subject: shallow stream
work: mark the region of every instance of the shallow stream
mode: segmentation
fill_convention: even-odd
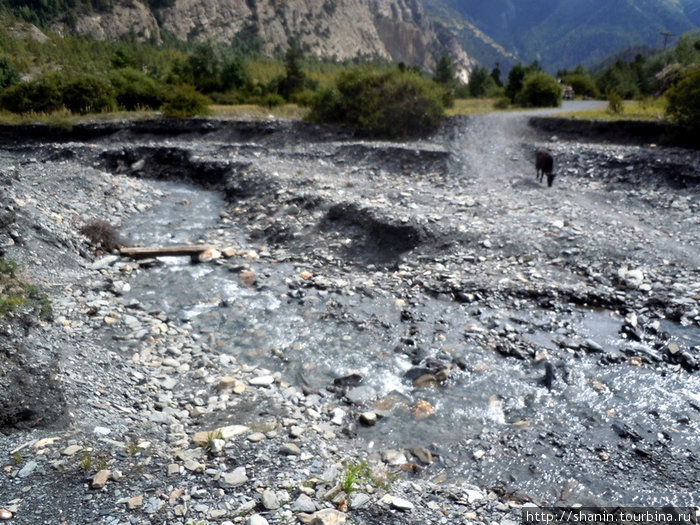
[[[412,307],[419,331],[431,341],[428,353],[463,365],[454,366],[448,380],[436,385],[416,389],[405,375],[414,365],[410,354],[396,349],[406,345],[407,327],[401,320],[402,308],[390,293],[340,295],[306,287],[303,298],[290,296],[287,281],[304,269],[287,263],[250,262],[259,286],[245,286],[226,265],[206,264],[194,265],[184,258],[162,258],[163,265],[142,270],[133,277],[131,294],[148,310],[160,310],[179,322],[220,341],[219,350],[243,362],[281,371],[286,381],[319,390],[350,373],[361,374],[369,407],[384,415],[374,427],[355,427],[367,448],[380,449],[421,447],[431,450],[439,460],[428,470],[429,477],[461,478],[546,501],[564,500],[573,492],[575,500],[603,503],[697,505],[700,481],[692,466],[700,455],[700,378],[667,365],[635,366],[626,361],[601,366],[599,354],[578,355],[563,350],[557,341],[574,333],[577,339],[620,351],[629,343],[618,334],[623,320],[611,311],[571,309],[564,315],[526,307],[495,311],[422,295]],[[206,239],[208,231],[220,227],[219,218],[227,205],[219,194],[178,183],[156,182],[161,194],[153,208],[124,225],[124,233],[135,244],[163,244]],[[550,356],[537,363],[505,357],[483,347],[469,334],[488,334],[494,326],[536,345]],[[700,344],[699,330],[666,322],[662,328],[691,346]],[[436,410],[432,416],[416,420],[410,411],[418,400],[425,400]],[[551,362],[555,376],[551,391],[542,382],[545,360]],[[242,231],[236,234],[242,246],[247,242]],[[649,469],[643,476],[631,470]],[[687,487],[687,492],[679,494],[677,486]]]

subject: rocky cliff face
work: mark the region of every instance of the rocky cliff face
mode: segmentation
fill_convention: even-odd
[[[296,38],[304,50],[321,58],[350,59],[357,57],[374,57],[401,61],[431,70],[440,55],[447,53],[452,56],[462,79],[466,79],[473,65],[472,61],[450,32],[434,25],[424,13],[422,3],[417,0],[288,0],[281,2],[274,0],[176,0],[171,6],[152,9],[139,0],[116,5],[111,11],[80,16],[74,26],[78,33],[87,34],[99,39],[116,39],[131,33],[140,39],[159,41],[165,32],[187,41],[211,39],[223,42],[230,42],[244,34],[252,38],[258,36],[267,55],[286,49],[290,38]]]

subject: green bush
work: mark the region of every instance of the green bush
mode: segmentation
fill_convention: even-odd
[[[6,88],[19,82],[20,80],[20,76],[18,72],[12,63],[8,58],[4,57],[0,57],[0,91]]]
[[[697,137],[700,132],[700,70],[695,70],[689,74],[677,84],[668,90],[666,94],[668,105],[666,111],[668,117],[679,129],[687,133],[691,136]]]
[[[340,74],[334,88],[324,90],[314,99],[309,119],[321,122],[341,123],[349,126],[355,133],[374,137],[397,138],[425,135],[436,129],[444,117],[444,110],[441,99],[442,91],[435,83],[422,77],[418,73],[408,70],[380,70],[364,68],[356,68]]]
[[[591,77],[584,73],[571,73],[562,76],[562,80],[573,88],[575,95],[593,98],[597,98],[600,97],[600,93],[595,83]]]
[[[614,114],[619,114],[623,113],[624,109],[624,101],[620,94],[615,91],[610,91],[606,96],[608,101],[608,105],[607,112]]]
[[[502,110],[508,109],[510,105],[510,100],[509,98],[504,96],[499,98],[494,102],[493,106],[495,109]]]
[[[518,95],[522,90],[525,77],[527,73],[527,69],[521,64],[519,63],[514,66],[511,69],[508,76],[508,80],[505,89],[505,94],[514,104]]]
[[[116,103],[114,93],[114,89],[110,83],[94,75],[83,75],[70,79],[61,87],[62,100],[65,107],[72,112],[81,114],[102,112],[114,110]]]
[[[282,105],[286,102],[284,98],[280,95],[276,93],[268,93],[259,98],[256,102],[260,105],[269,108],[277,107]]]
[[[115,96],[118,105],[124,109],[129,111],[146,108],[155,109],[160,108],[167,99],[165,87],[149,76],[138,70],[130,68],[124,68],[110,72],[109,76],[109,80],[115,90]]]
[[[468,87],[470,96],[477,98],[487,96],[491,94],[497,86],[493,78],[489,72],[485,67],[476,66],[470,74]]]
[[[192,86],[185,85],[174,88],[174,93],[173,93],[162,107],[163,116],[169,117],[182,118],[209,114],[209,99],[197,91]]]
[[[518,104],[527,107],[553,107],[561,105],[562,97],[562,89],[558,82],[553,76],[541,71],[535,71],[525,76],[522,89],[516,98]]]
[[[55,76],[45,76],[33,81],[23,82],[11,86],[0,94],[0,107],[9,111],[16,113],[47,113],[61,109],[63,105],[62,95],[59,83]]]

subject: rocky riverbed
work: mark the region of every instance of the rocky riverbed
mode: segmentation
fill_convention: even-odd
[[[528,115],[493,115],[454,119],[430,140],[410,143],[366,142],[300,122],[159,121],[88,126],[70,131],[7,135],[1,152],[3,251],[51,296],[53,319],[41,320],[17,313],[4,318],[0,506],[14,514],[13,523],[170,523],[501,523],[518,522],[523,505],[556,503],[698,506],[700,319],[698,225],[700,156],[692,150],[557,139],[528,127]],[[206,243],[218,247],[203,263],[171,258],[135,260],[102,251],[79,232],[95,218],[118,224],[124,244]],[[537,146],[551,149],[558,175],[551,189],[536,181],[532,159]]]

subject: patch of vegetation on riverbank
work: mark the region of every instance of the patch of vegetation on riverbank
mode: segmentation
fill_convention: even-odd
[[[49,320],[52,314],[50,302],[44,293],[35,285],[28,284],[22,275],[18,264],[13,261],[0,258],[0,317],[4,317],[23,308],[27,308],[34,311],[40,320]]]
[[[608,108],[596,109],[557,114],[557,117],[562,118],[584,119],[588,120],[607,121],[635,120],[642,121],[660,121],[665,119],[666,103],[665,99],[660,98],[656,99],[648,97],[640,100],[628,101],[623,102],[622,111],[612,111]]]

